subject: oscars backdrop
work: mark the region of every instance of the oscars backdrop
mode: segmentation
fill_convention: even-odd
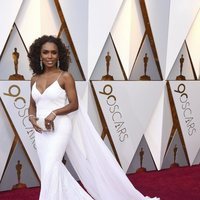
[[[45,34],[60,37],[66,45],[70,73],[74,76],[80,100],[84,105],[97,131],[126,173],[134,173],[183,166],[190,166],[200,163],[200,113],[199,106],[200,96],[199,92],[200,58],[199,52],[200,44],[200,0],[187,0],[177,1],[168,0],[164,1],[154,0],[45,0],[9,0],[0,3],[0,25],[1,29],[0,38],[0,131],[0,191],[40,185],[40,168],[34,136],[35,132],[28,119],[28,110],[30,94],[30,79],[32,75],[29,65],[27,55],[30,44],[37,38]],[[77,180],[78,178],[65,153],[62,161]]]

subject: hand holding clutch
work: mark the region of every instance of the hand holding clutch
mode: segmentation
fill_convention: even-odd
[[[42,130],[42,132],[52,132],[53,130],[53,124],[50,124],[49,128],[50,127],[48,130],[45,125],[45,121],[44,118],[38,118],[37,123]]]

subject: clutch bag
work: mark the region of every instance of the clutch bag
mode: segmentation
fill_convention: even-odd
[[[40,127],[40,129],[41,127],[43,132],[49,132],[53,130],[51,129],[47,129],[45,126],[45,122],[44,118],[38,118],[37,123]]]

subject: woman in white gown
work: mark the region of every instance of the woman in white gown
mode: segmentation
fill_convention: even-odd
[[[66,51],[65,46],[60,39],[53,36],[42,36],[34,41],[30,48],[28,56],[30,61],[30,66],[34,74],[31,80],[31,86],[32,90],[30,99],[29,114],[29,119],[36,131],[35,135],[36,145],[41,167],[41,183],[40,200],[134,200],[152,199],[149,197],[145,197],[138,191],[132,185],[121,168],[96,131],[86,113],[78,101],[74,80],[72,76],[67,72],[68,66]],[[81,187],[68,171],[61,161],[66,150],[69,158],[80,179],[88,193]]]

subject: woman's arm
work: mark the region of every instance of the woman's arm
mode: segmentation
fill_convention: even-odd
[[[59,83],[61,87],[65,90],[67,98],[69,103],[65,106],[61,108],[54,110],[45,118],[45,125],[48,129],[48,123],[53,129],[54,127],[53,120],[55,119],[57,115],[65,115],[77,110],[78,108],[78,100],[77,93],[75,85],[75,82],[71,74],[65,71],[59,79]]]
[[[60,77],[61,83],[61,88],[62,86],[65,91],[69,102],[70,103],[65,106],[59,109],[54,110],[53,112],[57,115],[62,115],[70,113],[77,110],[78,108],[78,100],[77,93],[75,85],[75,82],[71,74],[67,72],[64,72],[61,78]]]
[[[30,102],[28,111],[29,115],[29,120],[34,117],[31,116],[35,116],[36,118],[36,107],[35,102],[32,97],[31,92],[30,93]],[[36,78],[34,75],[31,79],[31,90],[29,91],[32,91],[32,87],[35,82]]]
[[[29,121],[32,123],[33,127],[36,131],[41,132],[41,128],[37,125],[36,108],[36,106],[35,102],[32,97],[31,92],[30,94],[30,102],[28,110],[29,117]],[[34,75],[31,79],[31,89],[32,91],[32,87],[35,82],[37,77],[35,76]]]

